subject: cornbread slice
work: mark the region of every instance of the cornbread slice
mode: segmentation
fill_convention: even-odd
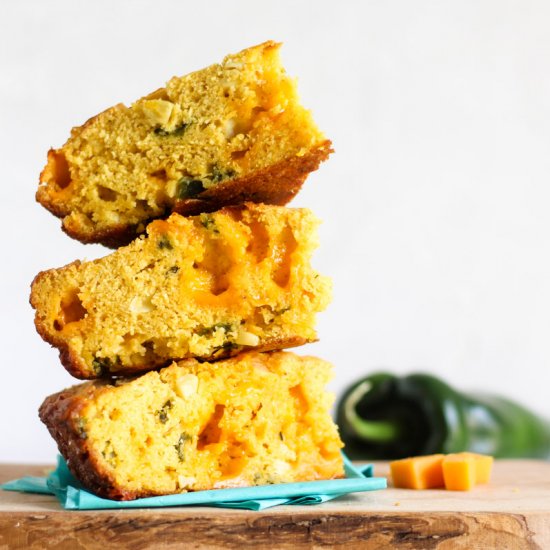
[[[173,211],[188,215],[213,211],[225,206],[249,201],[284,205],[298,192],[308,173],[316,169],[331,151],[331,144],[317,128],[309,111],[300,105],[295,82],[287,76],[279,60],[279,43],[267,42],[225,58],[223,62],[183,77],[174,77],[162,88],[137,101],[130,107],[119,104],[90,119],[82,126],[73,129],[70,138],[60,149],[50,150],[36,196],[38,202],[63,220],[63,229],[71,236],[83,242],[100,242],[112,246],[127,243],[144,230],[145,222]]]
[[[48,397],[40,408],[40,418],[45,423],[74,475],[89,489],[101,496],[119,500],[197,490],[336,478],[344,476],[340,450],[343,445],[329,413],[332,397],[324,389],[331,376],[331,366],[323,360],[284,352],[263,353],[245,352],[236,357],[215,363],[203,363],[190,359],[130,380],[119,380],[114,385],[103,381],[87,382]]]
[[[310,258],[317,243],[316,229],[318,221],[309,210],[248,203],[239,207],[228,207],[217,212],[186,218],[174,213],[166,220],[156,220],[148,226],[147,235],[101,259],[84,263],[77,261],[64,267],[39,273],[32,284],[31,303],[36,310],[35,323],[38,331],[44,339],[60,349],[61,360],[70,373],[79,378],[95,378],[105,375],[124,375],[167,365],[172,360],[193,357],[212,360],[235,354],[244,349],[269,350],[300,345],[316,339],[314,324],[316,312],[325,308],[330,299],[330,281],[310,268]]]

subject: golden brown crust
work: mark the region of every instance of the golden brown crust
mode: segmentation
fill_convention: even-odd
[[[49,330],[44,320],[36,313],[34,321],[35,327],[38,333],[44,341],[48,342],[52,347],[56,347],[59,351],[60,361],[67,371],[73,376],[79,379],[89,378],[83,374],[87,368],[85,364],[77,353],[71,349],[66,340],[62,338],[56,338],[54,333]],[[41,279],[47,277],[49,273],[55,271],[55,268],[38,273],[31,284],[30,305],[36,310],[38,307],[38,298],[35,293],[36,285]],[[66,266],[75,265],[80,265],[81,261],[77,260]]]
[[[140,234],[151,220],[145,220],[143,224],[123,225],[121,224],[112,228],[108,231],[98,230],[93,234],[81,231],[77,225],[71,223],[70,213],[66,208],[66,204],[62,202],[53,200],[42,186],[38,188],[35,199],[56,217],[62,219],[62,229],[65,234],[85,244],[92,244],[99,243],[109,248],[114,249],[128,244]],[[50,169],[49,161],[40,176],[41,180]],[[48,158],[52,152],[56,153],[52,148],[48,153]]]
[[[63,232],[70,237],[79,241],[84,244],[101,244],[111,249],[116,249],[122,246],[125,246],[132,242],[139,234],[143,233],[146,226],[152,219],[144,221],[143,224],[135,225],[120,225],[110,230],[99,230],[92,234],[79,231],[78,228],[74,227],[66,222],[67,218],[63,220],[62,227]]]
[[[53,200],[47,190],[47,186],[43,185],[39,185],[35,195],[36,201],[57,217],[61,218],[69,214],[65,203]],[[47,162],[40,174],[39,178],[39,182],[49,183],[51,181],[55,179],[54,167],[55,165],[55,157],[59,151],[52,148],[49,148],[47,155]]]
[[[119,500],[129,500],[148,495],[141,495],[116,486],[114,479],[101,466],[94,458],[94,454],[89,452],[87,441],[84,433],[78,431],[75,424],[79,416],[79,412],[86,403],[86,398],[80,387],[76,386],[57,393],[46,398],[39,410],[39,416],[58,445],[59,451],[64,457],[71,472],[86,487],[101,497]]]
[[[327,159],[332,150],[331,141],[327,140],[321,144],[309,150],[305,155],[285,160],[244,177],[226,181],[201,193],[196,198],[177,201],[172,211],[185,215],[194,215],[204,212],[211,212],[228,205],[238,205],[248,201],[252,202],[279,205],[286,205],[299,191],[309,173],[318,169],[321,162]]]
[[[291,201],[301,188],[309,173],[318,169],[319,165],[333,152],[331,141],[326,140],[303,155],[294,157],[257,171],[245,177],[237,178],[223,182],[203,192],[193,199],[179,200],[165,212],[165,217],[174,212],[186,215],[195,215],[206,212],[212,212],[229,205],[239,205],[248,201],[276,205],[284,205]],[[108,230],[97,230],[93,233],[84,232],[77,224],[71,223],[71,218],[61,203],[54,201],[39,187],[35,199],[57,217],[62,219],[62,229],[69,236],[86,244],[100,243],[110,248],[117,248],[128,244],[142,232],[151,220],[145,220],[142,224],[126,225],[121,224]],[[41,181],[46,181],[47,171],[51,169],[51,155],[56,154],[53,149],[48,154],[48,163],[41,175]]]

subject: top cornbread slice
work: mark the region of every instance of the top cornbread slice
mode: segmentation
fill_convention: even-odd
[[[331,153],[330,143],[318,129],[309,111],[300,105],[294,81],[287,76],[279,60],[279,44],[267,42],[225,58],[223,62],[183,77],[173,77],[166,86],[137,101],[130,107],[119,104],[90,119],[82,126],[73,128],[70,139],[59,149],[49,151],[47,164],[42,173],[36,199],[61,220],[64,231],[81,242],[100,242],[109,246],[124,245],[144,230],[146,221],[164,216],[173,211],[184,214],[197,214],[248,201],[285,205],[299,190],[308,173]]]
[[[187,218],[175,213],[166,220],[157,220],[148,225],[147,235],[103,258],[90,262],[74,262],[62,268],[41,272],[33,281],[30,304],[36,309],[35,323],[38,331],[44,339],[60,349],[61,361],[75,377],[93,378],[147,371],[166,364],[172,360],[193,357],[212,360],[235,354],[244,349],[266,350],[279,349],[303,344],[316,338],[314,326],[316,313],[324,309],[330,300],[330,281],[311,268],[310,259],[317,242],[316,228],[318,222],[309,210],[248,203],[239,207],[227,207],[217,212]]]

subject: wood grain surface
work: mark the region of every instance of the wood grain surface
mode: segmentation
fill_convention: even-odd
[[[491,484],[465,493],[440,490],[416,491],[394,489],[350,495],[316,506],[284,506],[258,512],[197,507],[100,511],[64,511],[53,497],[0,491],[0,549],[35,549],[42,548],[79,550],[101,548],[163,549],[190,548],[305,548],[346,547],[350,549],[484,549],[514,550],[529,549],[550,549],[550,463],[534,461],[497,461]],[[0,482],[26,475],[44,475],[44,466],[0,465]],[[375,475],[388,475],[387,464],[375,464]]]

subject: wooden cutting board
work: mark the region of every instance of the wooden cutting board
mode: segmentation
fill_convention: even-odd
[[[393,489],[350,495],[316,506],[284,506],[257,512],[200,507],[105,511],[63,511],[54,497],[0,491],[0,548],[48,548],[78,550],[97,548],[167,549],[186,548],[302,548],[345,547],[350,550],[360,549],[496,549],[501,550],[550,549],[550,462],[505,460],[496,462],[492,483],[464,493],[441,490],[418,491]],[[0,482],[26,475],[43,475],[45,468],[40,466],[0,465]],[[374,475],[387,477],[389,470],[387,464],[377,462]]]

